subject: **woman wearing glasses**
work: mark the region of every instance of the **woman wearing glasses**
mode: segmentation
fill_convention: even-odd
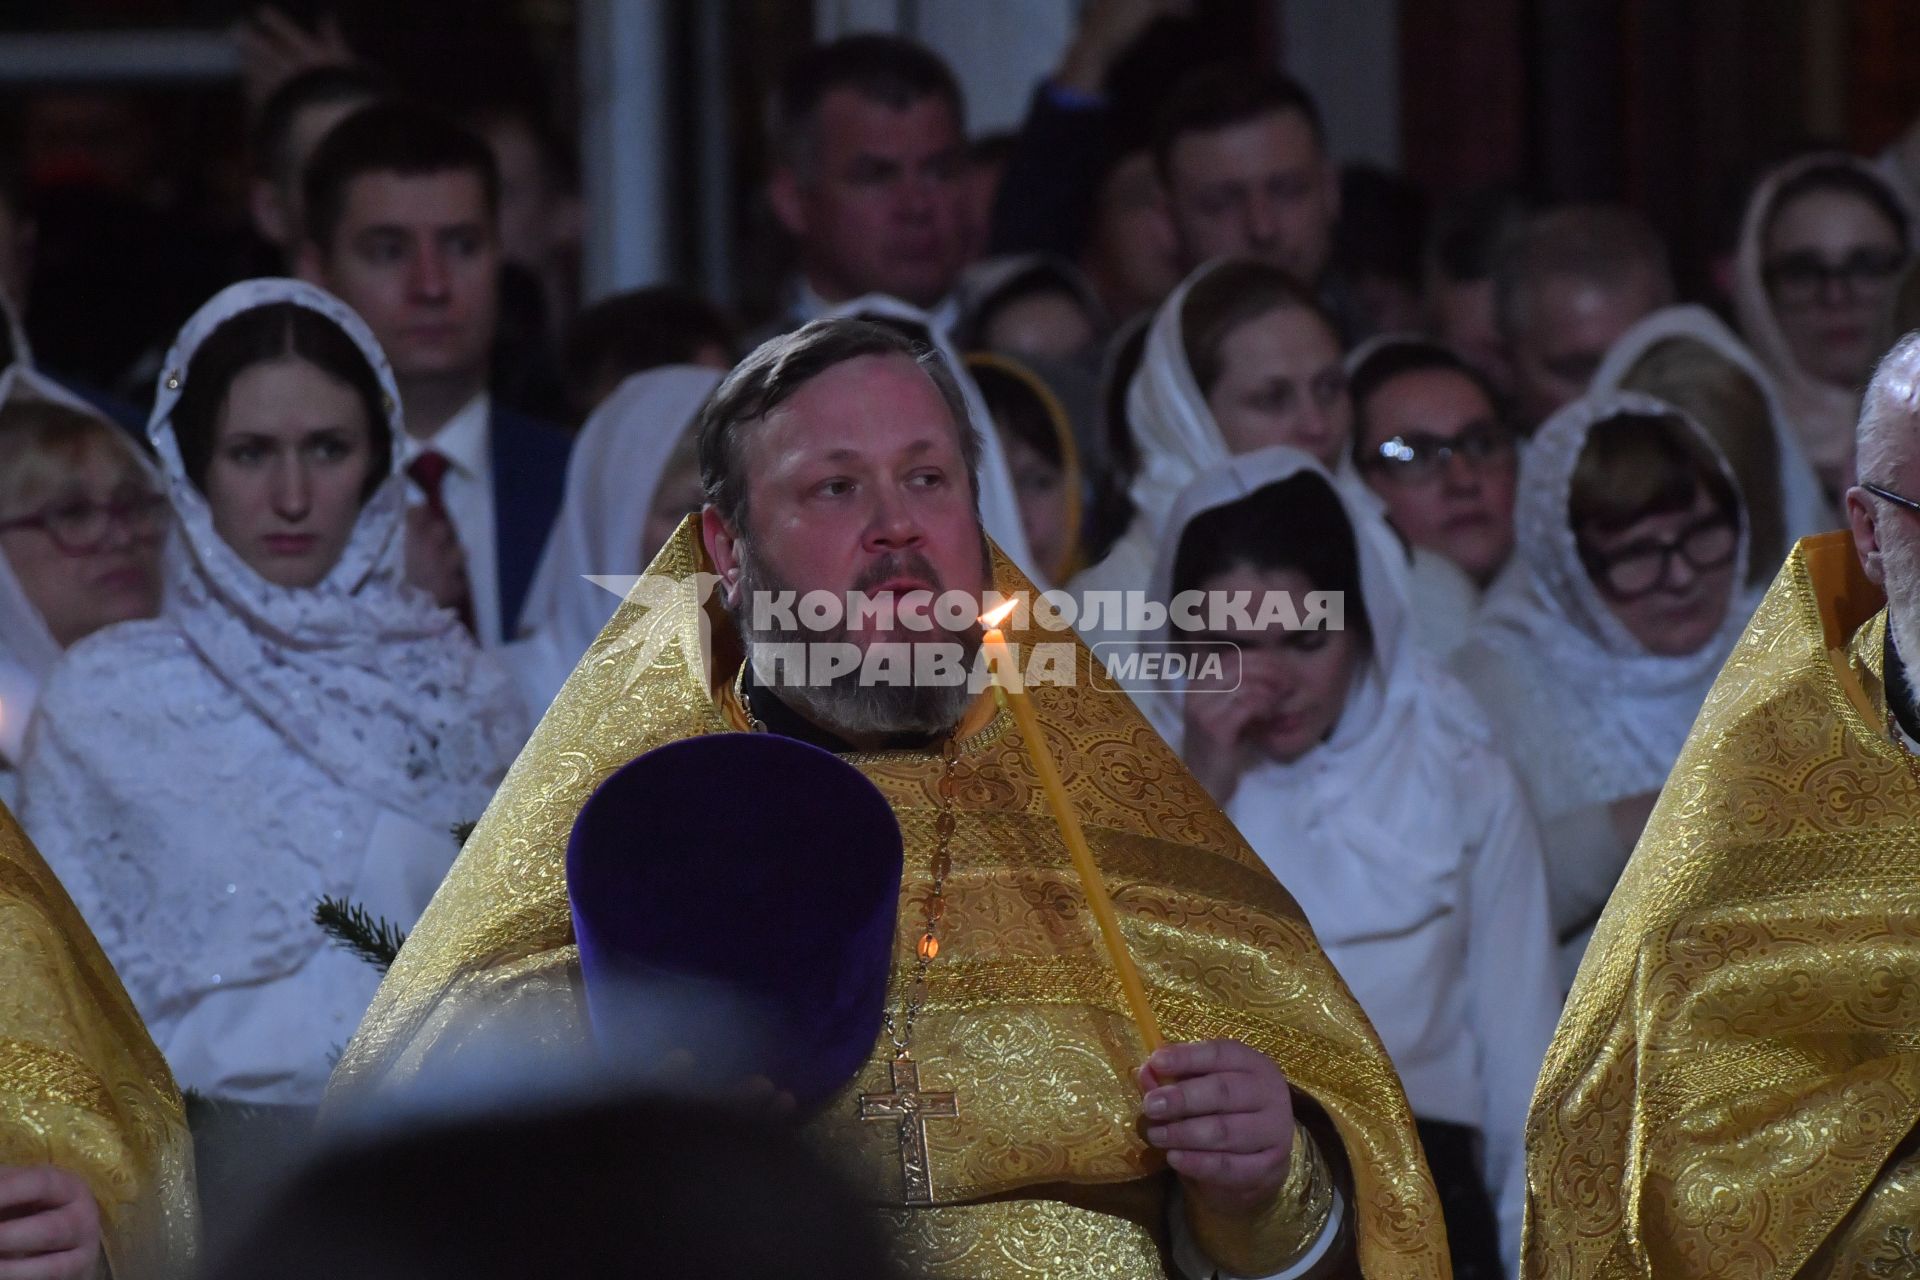
[[[1830,494],[1838,493],[1850,480],[1853,433],[1862,391],[1875,363],[1891,342],[1890,315],[1899,275],[1911,256],[1916,232],[1914,213],[1904,193],[1873,165],[1844,153],[1805,155],[1773,171],[1759,184],[1746,209],[1736,262],[1735,304],[1742,331],[1780,388],[1789,415]]]
[[[1519,469],[1517,566],[1490,595],[1471,640],[1454,659],[1455,669],[1487,709],[1541,821],[1552,915],[1560,946],[1562,986],[1570,985],[1587,940],[1711,685],[1748,616],[1742,591],[1747,553],[1746,520],[1732,472],[1703,429],[1666,403],[1634,392],[1586,396],[1554,414],[1530,442]]]
[[[1499,413],[1493,391],[1481,374],[1444,346],[1418,339],[1387,339],[1362,348],[1353,367],[1351,386],[1355,419],[1355,460],[1363,480],[1384,505],[1391,524],[1415,547],[1446,556],[1485,591],[1511,558],[1517,458],[1516,438]]]
[[[385,358],[360,319],[333,296],[293,280],[257,280],[225,289],[187,322],[163,366],[150,430],[180,529],[167,555],[164,608],[155,620],[112,628],[75,647],[45,686],[20,772],[24,823],[88,920],[181,1084],[213,1099],[298,1105],[318,1103],[333,1054],[351,1035],[380,978],[374,967],[329,945],[311,918],[321,897],[347,898],[405,928],[417,917],[458,850],[450,828],[477,818],[520,741],[522,712],[509,683],[448,612],[404,582],[398,398]]]
[[[172,516],[150,463],[118,428],[78,406],[35,393],[17,370],[0,378],[0,550],[0,803],[18,808],[17,766],[41,687],[68,648],[111,624],[152,617],[161,603],[161,547]]]

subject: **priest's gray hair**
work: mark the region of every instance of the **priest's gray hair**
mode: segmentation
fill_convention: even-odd
[[[813,378],[842,363],[866,356],[899,356],[913,361],[931,379],[951,414],[970,485],[976,517],[979,509],[978,474],[982,445],[955,374],[937,349],[886,323],[848,317],[820,319],[762,344],[737,365],[709,396],[694,424],[703,494],[737,535],[746,536],[749,498],[743,445],[751,430]]]
[[[1855,474],[1863,481],[1894,487],[1893,469],[1902,459],[1920,453],[1920,329],[1904,335],[1878,363],[1865,393],[1856,430]]]

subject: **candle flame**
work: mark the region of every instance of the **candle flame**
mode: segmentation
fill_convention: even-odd
[[[1008,599],[999,606],[980,617],[979,622],[988,629],[997,629],[1016,608],[1017,600]]]

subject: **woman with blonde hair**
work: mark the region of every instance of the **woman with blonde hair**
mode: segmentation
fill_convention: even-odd
[[[0,375],[0,802],[18,804],[17,768],[40,690],[68,648],[107,625],[151,617],[161,605],[161,549],[172,518],[153,466],[121,430],[18,364]]]

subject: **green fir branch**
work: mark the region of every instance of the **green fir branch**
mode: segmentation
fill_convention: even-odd
[[[390,968],[406,939],[406,933],[382,917],[375,917],[359,904],[324,896],[315,907],[313,920],[335,943],[384,972]]]

